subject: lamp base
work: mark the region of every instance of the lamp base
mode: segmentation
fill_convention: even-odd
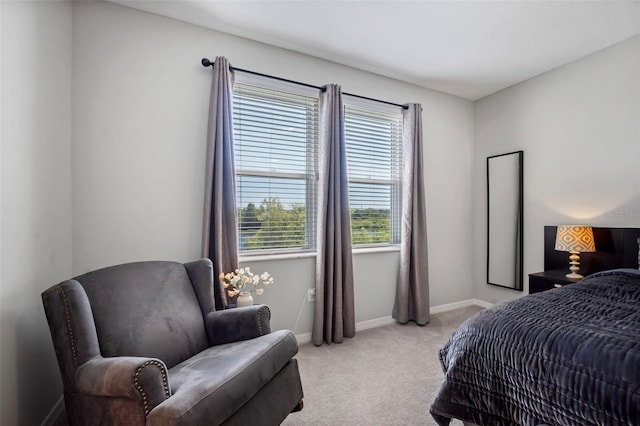
[[[571,273],[565,275],[565,277],[575,279],[579,279],[584,278],[584,276],[577,273],[580,268],[579,267],[580,264],[579,259],[579,252],[575,252],[571,251],[569,256],[570,262],[569,261],[570,266],[569,268],[571,272]]]
[[[573,273],[566,274],[565,277],[573,279],[580,279],[584,278],[584,276],[576,273],[571,272]]]

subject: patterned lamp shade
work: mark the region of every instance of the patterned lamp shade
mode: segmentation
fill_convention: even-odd
[[[595,252],[595,246],[592,228],[591,226],[573,225],[559,225],[557,231],[555,245],[555,250],[562,251],[582,253],[583,252]]]

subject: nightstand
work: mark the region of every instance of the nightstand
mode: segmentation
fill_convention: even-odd
[[[580,281],[580,279],[571,279],[564,276],[569,272],[564,270],[556,270],[552,271],[547,271],[529,274],[529,294],[541,292],[560,287],[567,284],[572,284]]]

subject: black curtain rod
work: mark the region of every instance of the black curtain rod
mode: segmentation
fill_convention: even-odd
[[[270,75],[248,70],[230,66],[230,70],[242,72],[272,79],[285,82],[299,85],[319,90],[323,92],[326,90],[324,87],[317,86],[310,84],[292,80]],[[368,97],[343,92],[343,95],[390,105],[398,107],[404,109],[408,109],[408,106]],[[206,58],[201,59],[202,66],[207,67],[212,66],[215,64]]]

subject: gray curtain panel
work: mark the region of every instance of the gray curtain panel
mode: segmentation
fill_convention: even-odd
[[[236,214],[235,172],[233,137],[233,74],[230,69],[228,60],[223,57],[217,57],[213,67],[213,71],[207,140],[206,171],[203,235],[203,256],[212,259],[214,271],[214,293],[216,309],[224,309],[227,303],[222,285],[217,278],[220,272],[229,272],[235,270],[238,266]]]
[[[316,297],[314,323],[312,334],[313,343],[318,346],[324,341],[329,344],[342,342],[345,337],[353,337],[355,333],[352,251],[347,168],[344,125],[344,110],[340,85],[327,85],[325,91],[320,94],[319,177],[317,230],[316,285]]]
[[[400,266],[394,306],[392,315],[399,323],[405,323],[411,320],[421,325],[428,323],[430,318],[429,307],[428,265],[427,246],[426,217],[423,171],[422,124],[422,108],[420,104],[410,104],[408,108],[403,110],[403,154],[402,187],[402,219]]]

